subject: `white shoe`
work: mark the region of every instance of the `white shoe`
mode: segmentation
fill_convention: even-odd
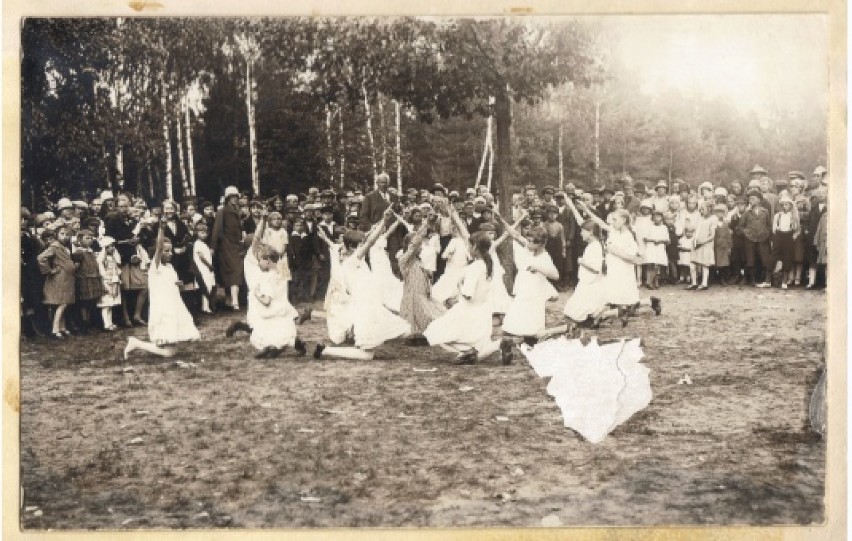
[[[788,285],[785,283],[784,282],[781,286],[782,291],[783,290],[787,290],[788,289]]]
[[[772,284],[765,282],[757,285],[756,287],[761,288],[770,288]]]

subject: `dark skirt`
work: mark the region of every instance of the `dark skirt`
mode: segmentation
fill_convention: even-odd
[[[105,290],[102,279],[99,277],[94,278],[90,277],[78,277],[76,280],[76,292],[78,301],[85,301],[98,300],[105,294]]]

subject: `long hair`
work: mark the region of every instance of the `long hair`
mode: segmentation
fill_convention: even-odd
[[[489,281],[492,277],[494,263],[490,251],[491,245],[491,241],[485,232],[475,232],[470,238],[470,245],[483,260],[486,266],[486,274]]]

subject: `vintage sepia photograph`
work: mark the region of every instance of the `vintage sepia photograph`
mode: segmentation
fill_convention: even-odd
[[[829,18],[828,14],[725,15],[222,17],[25,17],[20,20],[20,202],[6,201],[7,214],[20,212],[19,463],[20,531],[384,528],[516,528],[616,526],[819,526],[829,519],[826,452],[837,434],[827,431],[829,264],[829,191],[844,179],[829,164]]]

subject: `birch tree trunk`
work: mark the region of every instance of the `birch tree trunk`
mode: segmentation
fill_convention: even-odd
[[[116,169],[119,175],[122,177],[124,176],[123,159],[123,149],[121,145],[116,140],[115,145],[116,151],[115,155],[116,163]]]
[[[169,129],[169,123],[165,84],[163,83],[161,94],[161,101],[163,112],[163,133],[166,153],[165,154],[166,177],[165,180],[166,195],[167,199],[173,199],[172,157],[170,136]]]
[[[378,104],[381,138],[381,171],[386,173],[387,167],[387,147],[386,126],[383,103],[383,97],[381,93],[378,93]]]
[[[397,168],[397,188],[400,195],[402,194],[402,164],[401,141],[401,119],[400,104],[398,100],[394,100],[396,119],[396,146]]]
[[[494,135],[492,130],[487,141],[488,145],[488,171],[487,184],[486,186],[488,191],[491,192],[492,180],[493,174],[494,150],[493,141]]]
[[[366,118],[366,126],[370,148],[370,155],[374,173],[374,180],[373,185],[375,189],[376,184],[375,177],[379,174],[375,148],[375,143],[371,119],[371,109],[365,84],[362,81],[362,90],[364,99]]]
[[[344,127],[343,107],[339,107],[338,111],[339,119],[339,146],[340,158],[339,160],[340,166],[339,184],[342,190],[345,184],[345,150]]]
[[[477,178],[475,183],[475,187],[479,186],[482,180],[482,176],[484,171],[487,157],[489,151],[492,127],[492,118],[490,115],[487,119],[487,125],[484,143],[483,153],[478,171]]]
[[[595,166],[594,171],[594,176],[595,184],[597,185],[599,180],[600,160],[600,112],[601,104],[600,99],[596,99],[595,104],[595,120],[594,143]]]
[[[196,183],[192,143],[191,120],[190,109],[187,104],[184,104],[185,123],[186,135],[186,142],[189,178],[191,191],[191,195],[197,195],[196,188]]]
[[[187,175],[184,156],[183,143],[183,132],[181,120],[182,112],[179,108],[176,117],[177,139],[176,138],[179,166],[183,191],[183,196],[187,197],[191,195],[189,180]],[[183,106],[183,100],[181,100],[181,109]]]
[[[251,161],[252,189],[255,196],[260,193],[258,171],[256,134],[255,113],[253,105],[253,95],[252,62],[252,58],[246,59],[246,101],[249,131],[249,142]]]
[[[154,180],[152,170],[152,166],[150,156],[146,160],[146,166],[147,172],[149,193],[150,199],[154,199]]]
[[[335,183],[335,173],[334,152],[332,140],[332,111],[328,104],[325,105],[326,115],[326,125],[327,147],[327,162],[329,169],[329,186],[334,189]]]
[[[558,145],[558,155],[559,177],[559,187],[561,191],[564,186],[563,156],[563,126],[560,122],[559,128]]]

